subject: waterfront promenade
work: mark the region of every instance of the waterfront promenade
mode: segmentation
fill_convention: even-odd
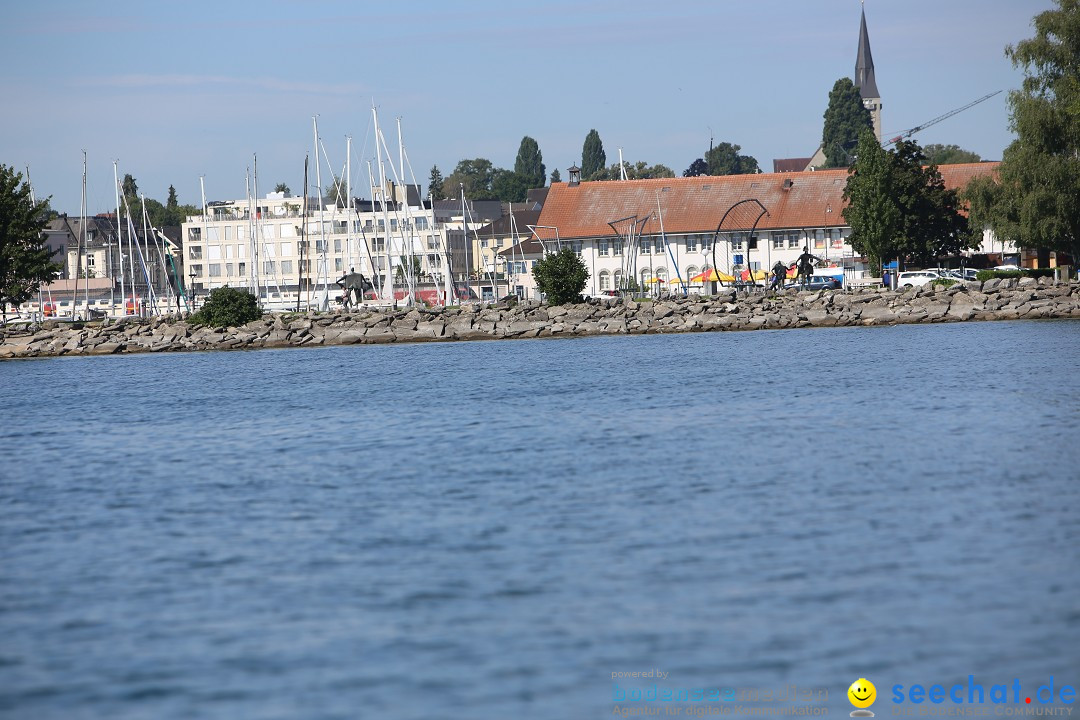
[[[1053,318],[1080,318],[1080,282],[1056,282],[1050,278],[1023,278],[961,283],[947,288],[926,286],[897,293],[878,288],[855,291],[789,292],[777,295],[732,293],[711,297],[696,296],[645,301],[615,299],[563,306],[501,304],[472,307],[384,311],[362,308],[354,312],[269,315],[237,328],[202,327],[177,318],[129,319],[111,324],[46,322],[38,326],[7,328],[0,337],[0,358],[14,358],[156,352],[227,350],[365,344],[533,338],[905,324]]]

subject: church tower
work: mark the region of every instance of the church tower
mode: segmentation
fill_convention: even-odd
[[[870,111],[875,135],[880,143],[882,136],[881,112],[882,108],[881,98],[876,83],[874,65],[867,30],[865,16],[865,8],[863,8],[861,20],[854,86],[859,89],[864,106]]]

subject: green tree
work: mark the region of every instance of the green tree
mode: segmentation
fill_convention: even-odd
[[[443,188],[444,180],[441,172],[438,167],[433,165],[430,172],[428,190],[428,194],[434,200],[442,200],[447,198]]]
[[[274,191],[276,193],[283,193],[285,197],[291,197],[291,190],[286,183],[279,183],[275,186]]]
[[[561,175],[559,170],[560,169],[556,168],[552,170],[550,177],[550,181],[552,184],[556,183],[561,182]]]
[[[1035,36],[1005,49],[1014,66],[1023,68],[1025,75],[1021,89],[1011,92],[1008,99],[1011,110],[1010,125],[1017,138],[1004,152],[999,172],[1003,189],[999,201],[1006,206],[994,213],[995,232],[1011,235],[1017,245],[1069,252],[1075,260],[1080,258],[1080,0],[1056,0],[1057,8],[1040,13],[1034,17]]]
[[[857,147],[857,162],[851,167],[843,196],[847,204],[841,214],[851,228],[850,243],[855,250],[867,256],[871,268],[875,271],[879,269],[883,259],[897,256],[895,237],[900,226],[900,210],[893,201],[895,184],[890,153],[881,147],[871,130],[864,130]]]
[[[29,184],[23,181],[22,175],[6,165],[0,164],[0,309],[6,309],[7,304],[17,305],[31,298],[41,285],[54,279],[62,268],[52,260],[52,254],[45,243],[43,231],[48,221],[49,199],[32,203]]]
[[[349,201],[347,184],[345,178],[339,178],[333,175],[331,181],[327,187],[327,191],[325,194],[326,200],[340,208],[346,207]]]
[[[496,169],[493,176],[492,185],[492,191],[495,199],[505,202],[524,202],[527,197],[528,189],[533,186],[528,180],[517,172],[503,169]]]
[[[757,161],[754,157],[738,154],[742,147],[726,142],[722,142],[709,150],[704,159],[707,166],[707,175],[713,176],[747,174],[761,172]]]
[[[603,148],[602,142],[598,133],[595,129],[591,129],[584,140],[581,167],[581,177],[588,179],[595,173],[604,169],[606,165],[606,154]]]
[[[633,164],[627,161],[623,161],[623,166],[628,180],[675,177],[674,172],[665,165],[659,164],[652,166],[643,161],[639,161]],[[615,163],[608,167],[600,169],[587,179],[591,181],[604,180],[618,180],[622,178],[619,163]]]
[[[443,183],[444,194],[448,197],[455,197],[460,199],[461,186],[464,185],[464,192],[466,197],[471,200],[491,200],[496,199],[492,186],[496,170],[489,160],[482,158],[460,160],[454,171]]]
[[[852,150],[860,141],[862,130],[874,128],[870,111],[863,105],[860,93],[850,78],[844,77],[836,81],[829,95],[829,103],[824,115],[822,147],[826,157],[826,168],[848,167]]]
[[[928,162],[938,165],[952,164],[975,163],[981,162],[981,157],[976,153],[965,150],[954,144],[945,145],[941,144],[928,144],[922,148]]]
[[[694,160],[691,164],[683,173],[683,177],[695,177],[708,175],[708,164],[702,157]]]
[[[544,187],[546,178],[546,170],[537,141],[526,135],[521,141],[515,162],[514,172],[524,180],[527,188],[539,188]]]
[[[135,179],[129,174],[124,174],[121,185],[123,197],[127,199],[129,203],[136,203],[139,199],[138,187]]]
[[[952,255],[977,244],[977,238],[966,219],[959,211],[959,198],[956,190],[947,190],[936,166],[927,164],[921,149],[914,141],[899,141],[891,152],[882,148],[871,130],[866,129],[860,138],[857,148],[857,161],[851,166],[843,197],[848,203],[841,214],[852,229],[851,246],[868,257],[872,268],[877,269],[882,261],[897,257],[925,266],[940,257]]]
[[[548,304],[557,305],[579,302],[589,276],[589,272],[583,260],[570,247],[564,247],[557,252],[548,254],[533,266],[532,273],[538,288],[546,297]]]
[[[261,317],[262,311],[259,307],[257,297],[246,290],[232,288],[226,285],[212,290],[206,298],[202,308],[190,317],[193,323],[215,327],[236,327]]]

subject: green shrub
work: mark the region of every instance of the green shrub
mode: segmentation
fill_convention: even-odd
[[[957,280],[949,278],[937,278],[931,281],[931,285],[940,285],[944,287],[949,287],[953,285],[957,284]]]
[[[976,275],[976,280],[980,282],[984,282],[993,278],[995,271],[991,270],[979,270]]]
[[[980,270],[977,274],[976,279],[981,282],[994,278],[1005,279],[1015,279],[1023,277],[1030,277],[1034,278],[1045,277],[1053,277],[1055,273],[1054,268],[1038,268],[1034,269],[1010,270]]]
[[[559,305],[579,302],[581,294],[585,287],[590,273],[583,261],[571,248],[565,247],[555,253],[549,254],[535,263],[532,273],[539,290],[545,295],[548,303],[552,305]]]
[[[262,313],[256,297],[248,291],[224,286],[211,291],[200,310],[192,315],[190,319],[192,323],[216,327],[236,327],[261,317]]]

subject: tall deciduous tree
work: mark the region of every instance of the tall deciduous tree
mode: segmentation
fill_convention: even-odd
[[[829,94],[829,103],[824,115],[822,145],[826,158],[826,168],[847,167],[853,150],[859,141],[863,130],[874,128],[870,111],[863,105],[860,93],[850,78],[845,77],[837,80]]]
[[[694,160],[691,164],[683,173],[683,177],[692,177],[708,175],[708,165],[704,158],[699,158]]]
[[[954,144],[945,145],[941,144],[928,144],[923,147],[923,151],[928,161],[936,165],[970,163],[981,162],[981,158],[978,154],[971,151],[965,150]]]
[[[895,183],[890,155],[877,141],[872,131],[864,130],[857,147],[858,160],[851,168],[843,196],[848,204],[842,212],[842,216],[852,229],[849,241],[853,249],[867,256],[871,269],[878,270],[883,259],[895,257],[897,253],[896,237],[900,224],[900,210],[892,200],[895,190]]]
[[[590,179],[593,174],[604,169],[606,165],[606,154],[604,150],[602,142],[598,133],[595,129],[591,129],[587,135],[583,144],[581,168],[581,177],[585,179]]]
[[[35,203],[31,201],[30,185],[13,168],[0,164],[0,309],[6,308],[7,303],[17,305],[31,298],[41,284],[51,281],[61,269],[60,265],[52,261],[52,254],[45,244],[43,230],[48,220],[48,199]]]
[[[522,178],[528,188],[540,188],[545,185],[546,177],[546,170],[537,141],[526,135],[521,141],[515,162],[514,172]]]
[[[900,141],[892,151],[882,149],[871,129],[866,129],[860,138],[857,148],[857,160],[850,170],[843,197],[849,204],[841,213],[852,229],[850,241],[854,248],[868,256],[872,267],[878,267],[881,261],[897,257],[922,265],[930,264],[940,257],[954,255],[977,244],[976,234],[972,232],[966,218],[960,213],[958,192],[946,189],[937,167],[927,163],[921,148],[913,141]]]
[[[529,187],[534,187],[526,178],[517,172],[503,169],[496,169],[493,174],[492,185],[492,192],[495,199],[506,202],[522,202],[526,200]]]
[[[707,175],[716,176],[725,175],[748,174],[760,172],[757,160],[751,156],[739,154],[741,146],[726,142],[722,142],[710,149],[706,154],[704,159],[707,167]]]
[[[460,160],[454,171],[443,183],[443,189],[446,196],[460,198],[461,187],[463,183],[465,196],[471,200],[489,200],[496,199],[492,187],[496,170],[489,159],[482,158]]]
[[[1005,151],[999,170],[1003,190],[1000,199],[1006,206],[994,214],[999,223],[994,229],[1008,232],[1012,221],[1013,239],[1018,245],[1070,252],[1075,261],[1080,258],[1080,0],[1056,0],[1057,7],[1034,16],[1035,36],[1006,48],[1006,55],[1025,72],[1022,88],[1010,93],[1011,127],[1018,137]]]

